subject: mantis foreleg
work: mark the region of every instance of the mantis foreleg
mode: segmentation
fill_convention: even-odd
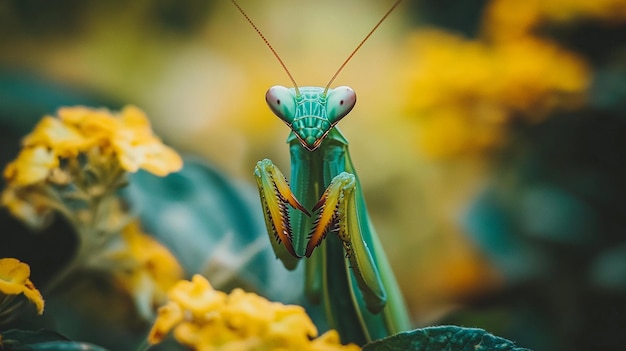
[[[386,295],[376,265],[361,233],[361,227],[357,213],[355,196],[357,183],[354,175],[346,172],[342,172],[334,177],[312,210],[318,213],[308,238],[305,255],[310,258],[314,249],[321,243],[328,233],[336,234],[340,239],[359,289],[363,295],[368,310],[372,313],[378,313],[386,304]],[[259,161],[255,169],[255,174],[260,193],[266,221],[272,246],[277,256],[287,268],[294,269],[300,256],[295,252],[292,242],[293,238],[288,208],[288,204],[308,215],[310,214],[295,197],[282,173],[269,159]]]
[[[288,204],[296,208],[309,215],[309,212],[300,204],[291,191],[285,177],[279,169],[267,158],[258,162],[254,172],[260,194],[261,202],[263,208],[266,224],[273,249],[277,256],[282,261],[286,268],[291,270],[296,267],[299,257],[295,252],[292,243],[292,233],[289,214],[287,207]]]
[[[343,172],[333,178],[330,184],[313,210],[319,212],[307,246],[306,256],[310,257],[313,249],[321,243],[328,232],[336,233],[341,240],[351,269],[364,298],[368,310],[373,313],[378,313],[386,304],[386,295],[378,271],[371,254],[362,236],[356,209],[356,179],[354,175],[347,172]]]

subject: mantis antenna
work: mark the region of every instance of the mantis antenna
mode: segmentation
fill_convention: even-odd
[[[382,23],[401,2],[403,0],[397,0],[387,12],[383,16],[378,22],[370,31],[365,37],[357,46],[348,57],[342,64],[332,77],[326,86],[324,90],[323,95],[325,96],[330,86],[342,70],[355,54],[363,45],[376,30]]]
[[[235,0],[230,0],[237,8],[240,12],[251,25],[257,33],[262,39],[277,59],[289,77],[294,86],[297,95],[300,95],[300,92],[294,78],[289,71],[281,58],[269,42],[258,28],[254,23]]]
[[[356,53],[377,29],[382,23],[403,0],[397,0],[365,37],[357,46],[334,74],[324,89],[323,96],[325,96],[329,88],[332,83],[343,69]],[[250,24],[265,43],[279,62],[289,77],[294,86],[297,95],[301,95],[294,78],[289,71],[281,58],[269,42],[258,28],[245,12],[235,0],[231,0],[231,1]]]

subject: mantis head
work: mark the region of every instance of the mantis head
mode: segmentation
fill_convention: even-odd
[[[281,86],[273,86],[266,92],[266,100],[273,113],[286,123],[292,130],[304,148],[310,151],[317,149],[326,136],[337,123],[352,110],[356,102],[356,94],[352,88],[345,86],[340,86],[333,89],[328,89],[317,87],[288,88]]]

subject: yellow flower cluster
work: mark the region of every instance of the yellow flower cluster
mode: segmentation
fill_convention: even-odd
[[[166,291],[183,276],[182,269],[173,255],[163,246],[141,231],[137,222],[127,225],[132,218],[117,191],[126,184],[126,173],[143,169],[158,176],[163,176],[181,169],[183,160],[174,150],[166,146],[153,133],[148,119],[142,111],[133,106],[127,106],[118,113],[103,109],[93,109],[85,107],[60,108],[57,117],[45,116],[22,141],[23,148],[15,160],[5,167],[4,174],[8,185],[2,194],[2,202],[14,215],[33,227],[42,227],[53,212],[59,213],[73,226],[79,243],[74,259],[67,267],[51,279],[49,285],[54,286],[80,268],[102,269],[115,275],[119,284],[133,294],[139,312],[146,318],[153,317],[154,309],[166,300]],[[31,298],[33,290],[25,289],[24,294]]]
[[[626,21],[626,2],[622,0],[528,0],[521,1],[517,0],[492,0],[487,9],[485,24],[485,29],[490,39],[503,40],[512,39],[527,35],[531,29],[545,22],[566,22],[586,18],[610,21]]]
[[[5,171],[5,176],[10,182],[20,186],[26,186],[43,180],[51,175],[51,171],[59,166],[59,158],[75,158],[78,154],[92,152],[95,148],[101,156],[114,156],[125,171],[134,172],[141,168],[158,176],[163,176],[179,170],[182,166],[182,161],[179,155],[170,148],[162,144],[159,138],[153,135],[149,121],[144,113],[134,106],[127,106],[118,114],[114,114],[104,109],[92,109],[84,107],[75,107],[61,108],[58,112],[58,118],[46,116],[38,123],[32,133],[26,136],[23,141],[24,148],[15,161],[8,165]]]
[[[123,243],[119,249],[110,253],[109,256],[120,269],[113,270],[121,286],[133,295],[139,311],[144,317],[152,317],[155,308],[165,303],[167,298],[167,292],[183,275],[183,270],[173,254],[164,246],[149,235],[142,231],[138,221],[134,221],[122,230],[121,237]]]
[[[316,338],[318,331],[302,307],[271,302],[253,293],[247,293],[240,289],[235,289],[230,295],[214,290],[206,279],[199,275],[194,275],[191,281],[180,281],[168,292],[169,302],[159,309],[158,316],[148,337],[149,344],[160,343],[171,331],[178,342],[194,350],[204,351],[217,350],[301,350],[305,351],[360,350],[355,344],[341,345],[337,331],[330,331]]]
[[[23,148],[15,160],[5,167],[4,174],[9,186],[2,194],[2,203],[17,217],[34,226],[42,224],[42,218],[53,206],[59,211],[59,206],[51,201],[50,189],[44,187],[51,184],[64,186],[72,183],[76,188],[88,192],[90,196],[105,193],[107,187],[114,187],[120,180],[125,172],[135,172],[141,168],[160,177],[179,170],[182,166],[182,159],[175,151],[165,145],[152,132],[149,121],[144,113],[134,106],[128,106],[118,113],[113,113],[105,109],[93,109],[85,107],[70,107],[58,109],[58,117],[46,116],[37,124],[32,132],[23,139]]]
[[[39,314],[42,314],[44,309],[44,301],[42,295],[35,287],[29,278],[30,276],[30,269],[29,265],[14,258],[2,258],[0,261],[0,306],[6,307],[5,302],[11,296],[22,294],[35,305]],[[4,313],[0,310],[0,315]]]
[[[513,116],[532,121],[539,120],[554,109],[581,105],[590,78],[586,65],[576,56],[548,42],[529,38],[493,46],[480,41],[466,40],[459,36],[442,31],[430,30],[417,33],[410,41],[410,50],[415,55],[409,73],[411,95],[407,106],[410,113],[417,117],[419,147],[426,155],[437,158],[484,151],[500,144],[503,140],[507,124]]]
[[[407,112],[416,118],[418,147],[427,157],[442,158],[483,153],[504,143],[513,121],[538,122],[554,111],[581,107],[585,103],[588,87],[591,81],[591,69],[581,57],[560,47],[556,43],[534,36],[534,29],[542,23],[570,21],[580,18],[594,18],[606,20],[626,20],[626,3],[622,0],[531,0],[527,1],[507,0],[493,0],[488,3],[483,25],[483,36],[475,40],[469,40],[443,30],[425,30],[417,32],[408,42],[409,78]]]

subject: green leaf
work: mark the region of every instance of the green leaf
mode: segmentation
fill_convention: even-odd
[[[379,340],[369,343],[363,347],[363,351],[476,351],[529,351],[528,349],[516,347],[514,343],[506,339],[495,336],[486,332],[485,330],[476,328],[466,328],[455,326],[434,326],[401,333]]]
[[[4,332],[0,334],[0,349],[8,351],[107,351],[106,349],[92,344],[81,342],[71,341],[62,335],[56,332],[47,330],[34,331],[20,330],[13,329]]]
[[[10,341],[17,341],[22,342],[35,343],[51,341],[69,341],[66,337],[54,331],[48,330],[41,330],[37,331],[25,330],[12,329],[4,332],[0,333],[3,343],[6,343]]]

